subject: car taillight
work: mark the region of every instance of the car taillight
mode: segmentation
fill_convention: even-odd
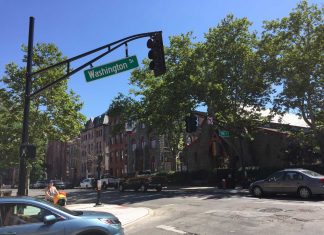
[[[321,178],[320,181],[320,183],[324,183],[324,178]]]

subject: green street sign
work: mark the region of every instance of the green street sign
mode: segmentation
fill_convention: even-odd
[[[126,58],[103,65],[86,70],[84,72],[86,79],[87,82],[93,81],[101,78],[113,75],[135,68],[139,66],[138,61],[136,56],[132,56]]]
[[[230,135],[229,131],[219,131],[219,136],[222,137],[230,137]]]

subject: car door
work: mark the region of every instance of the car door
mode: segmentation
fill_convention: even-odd
[[[268,177],[265,181],[263,187],[264,192],[273,193],[281,193],[282,191],[282,184],[284,173],[284,172],[280,171],[282,172],[277,172]]]
[[[299,173],[295,171],[289,171],[285,172],[284,178],[282,182],[282,189],[284,193],[296,193],[298,189],[301,184],[301,182],[303,179],[302,175]]]
[[[65,234],[64,224],[62,220],[50,225],[44,224],[43,220],[46,215],[55,215],[59,220],[60,216],[54,214],[46,209],[38,207],[33,205],[18,203],[5,203],[0,205],[0,209],[2,217],[2,224],[0,227],[0,234],[31,235],[44,235]]]

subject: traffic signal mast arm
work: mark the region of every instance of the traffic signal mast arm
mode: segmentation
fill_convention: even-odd
[[[92,54],[105,49],[109,49],[107,51],[103,53],[86,63],[78,67],[72,71],[67,71],[67,74],[50,83],[39,89],[30,94],[30,98],[36,95],[46,89],[65,79],[78,72],[95,62],[105,56],[111,52],[124,45],[131,41],[142,38],[147,37],[156,38],[154,37],[161,38],[162,41],[162,31],[155,31],[157,32],[152,32],[140,34],[133,35],[119,40],[100,47],[84,53],[63,61],[47,67],[43,69],[37,71],[31,74],[31,77],[42,73],[48,70],[56,67],[59,66],[67,64],[68,68],[71,62]],[[164,53],[163,55],[163,63],[164,61]]]

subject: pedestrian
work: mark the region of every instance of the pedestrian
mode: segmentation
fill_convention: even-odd
[[[54,185],[52,181],[50,181],[46,189],[45,194],[45,199],[49,201],[53,202],[54,197],[59,193],[55,186]]]

